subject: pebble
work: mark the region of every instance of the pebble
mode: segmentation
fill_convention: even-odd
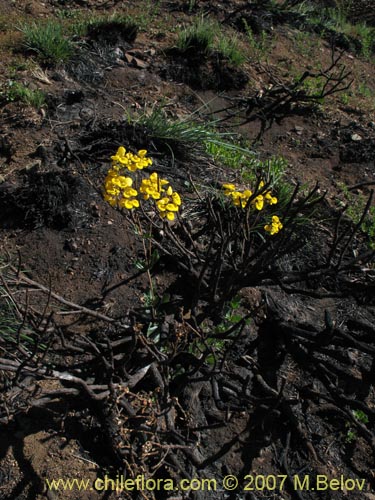
[[[362,136],[359,136],[361,135],[354,133],[356,134],[352,134],[351,136],[351,140],[357,142],[362,140]]]
[[[113,50],[113,54],[117,57],[121,59],[124,55],[124,54],[123,50],[119,47],[117,47]]]
[[[78,249],[78,245],[73,239],[69,239],[65,241],[64,245],[65,249],[71,252],[76,252]]]

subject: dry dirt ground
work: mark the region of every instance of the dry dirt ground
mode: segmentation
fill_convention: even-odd
[[[353,198],[367,197],[375,180],[375,65],[349,49],[342,52],[340,63],[351,71],[352,88],[329,97],[320,106],[277,108],[264,123],[262,107],[253,115],[249,106],[278,85],[287,84],[306,70],[315,72],[330,66],[332,58],[331,42],[296,25],[292,18],[278,19],[238,1],[109,2],[90,0],[0,1],[0,47],[2,58],[0,124],[0,165],[1,309],[15,314],[12,339],[4,320],[0,337],[0,499],[192,498],[201,499],[375,499],[375,361],[374,261],[366,238],[346,216],[336,226],[337,210],[347,202],[342,186],[349,186]],[[319,185],[315,194],[327,193],[314,225],[307,225],[276,265],[271,264],[236,286],[236,313],[243,317],[234,328],[225,308],[212,307],[208,295],[196,298],[193,276],[166,252],[149,272],[140,266],[145,257],[144,243],[130,220],[103,200],[102,187],[111,156],[121,144],[135,150],[146,147],[158,172],[169,177],[192,204],[186,217],[194,221],[206,215],[193,211],[199,200],[191,185],[212,187],[224,180],[237,180],[240,174],[216,162],[196,145],[174,149],[146,128],[127,119],[134,114],[149,113],[161,104],[169,120],[182,120],[194,113],[198,120],[222,119],[224,129],[240,133],[262,161],[279,155],[287,160],[286,177],[288,184]],[[20,50],[19,24],[55,17],[66,23],[89,13],[101,15],[119,11],[146,21],[133,42],[101,33],[79,40],[79,50],[70,62],[52,67],[39,64],[35,55]],[[237,31],[248,59],[238,68],[216,55],[199,62],[194,55],[173,51],[179,30],[203,13],[219,21],[231,35]],[[214,478],[218,491],[102,491],[91,488],[95,480],[106,475],[163,479]],[[47,104],[38,110],[3,97],[9,82],[17,79],[47,94]],[[235,21],[243,14],[251,15],[267,33],[268,44],[260,54],[251,47]],[[45,479],[89,479],[88,490],[49,490]],[[316,489],[318,476],[345,482],[337,488]],[[337,242],[336,269],[321,264]],[[236,475],[240,484],[232,491],[222,486],[225,476]],[[157,303],[150,304],[150,271]],[[310,479],[310,487],[299,487],[295,477]],[[252,484],[250,476],[264,476],[269,482]],[[235,104],[235,117],[228,119],[227,107]],[[263,124],[269,126],[258,141],[254,142]],[[163,247],[163,232],[154,238]]]

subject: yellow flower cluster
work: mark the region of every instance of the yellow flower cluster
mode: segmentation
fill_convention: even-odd
[[[241,192],[242,191],[237,190],[235,184],[227,183],[222,186],[224,190],[224,195],[231,198],[234,205],[243,208],[247,206],[249,199],[253,196],[253,192],[251,190],[247,189]],[[277,198],[272,195],[271,191],[267,191],[264,193],[262,193],[253,198],[251,205],[255,207],[259,211],[263,209],[265,203],[269,205],[277,204],[278,201]],[[261,191],[265,184],[264,181],[259,182],[258,190]]]
[[[136,198],[138,194],[137,190],[132,187],[133,179],[129,177],[122,176],[112,167],[107,174],[104,184],[105,191],[104,198],[111,206],[130,209],[139,207],[139,202]]]
[[[150,197],[156,200],[156,206],[161,217],[171,221],[175,219],[175,213],[178,212],[181,203],[181,199],[178,193],[173,191],[167,180],[159,178],[157,173],[153,172],[148,179],[143,179],[139,191],[143,194],[143,198],[147,201]]]
[[[137,155],[130,152],[126,152],[126,149],[122,146],[120,146],[117,151],[115,155],[111,156],[112,164],[112,168],[119,170],[125,167],[130,171],[134,172],[138,169],[142,170],[152,164],[152,159],[146,158],[147,152],[146,150],[139,150]]]
[[[257,191],[254,194],[249,188],[241,191],[237,189],[235,185],[231,183],[226,183],[222,185],[224,191],[224,195],[231,199],[234,205],[238,207],[245,208],[247,207],[250,199],[250,206],[259,211],[263,210],[268,205],[275,205],[278,201],[277,197],[273,196],[272,192],[269,190],[262,191],[265,185],[264,181],[260,181]],[[278,216],[273,215],[271,224],[264,225],[264,229],[272,235],[276,234],[281,230],[283,226]]]
[[[150,197],[158,201],[161,197],[161,193],[165,191],[163,187],[169,184],[167,180],[159,178],[158,174],[154,172],[150,175],[148,179],[143,179],[139,191],[142,193],[145,200],[148,200]]]
[[[268,224],[264,226],[265,231],[269,232],[271,236],[272,235],[277,234],[283,227],[283,226],[278,216],[274,215],[273,217],[272,215],[272,220],[271,224]]]
[[[161,218],[165,218],[170,221],[175,220],[175,214],[179,209],[181,205],[181,199],[178,193],[173,191],[168,180],[160,178],[156,172],[151,173],[149,177],[142,179],[139,188],[139,192],[133,186],[133,178],[120,174],[125,168],[134,173],[138,169],[142,170],[152,164],[152,160],[146,157],[148,151],[144,150],[140,150],[137,155],[127,152],[123,146],[117,149],[116,155],[111,156],[112,166],[108,172],[104,182],[104,199],[112,206],[131,210],[140,206],[140,202],[137,198],[140,192],[144,200],[156,200],[155,204]]]
[[[162,218],[166,218],[171,221],[175,219],[175,213],[178,212],[179,208],[181,204],[181,198],[177,192],[173,192],[173,191],[170,185],[166,191],[166,196],[165,196],[156,202],[157,207]]]

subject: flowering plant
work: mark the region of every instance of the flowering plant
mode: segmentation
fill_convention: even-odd
[[[137,174],[137,170],[142,170],[153,164],[152,160],[147,157],[147,150],[139,150],[137,154],[129,152],[121,145],[115,155],[111,156],[112,166],[108,172],[104,182],[104,198],[111,206],[129,210],[140,208],[140,203],[139,196],[142,196],[143,201],[154,201],[154,207],[161,218],[172,222],[181,205],[181,199],[178,193],[174,191],[168,180],[160,178],[156,172],[151,173],[149,176],[140,180]],[[134,177],[126,175],[128,171],[133,173]]]
[[[278,200],[267,187],[264,181],[261,180],[254,193],[251,189],[238,190],[234,184],[230,183],[225,183],[221,186],[224,190],[224,196],[228,197],[232,201],[233,205],[242,209],[247,209],[245,208],[254,209],[260,212],[268,205],[277,205]],[[277,234],[283,227],[283,225],[278,216],[273,215],[271,224],[266,224],[263,229],[271,235]]]

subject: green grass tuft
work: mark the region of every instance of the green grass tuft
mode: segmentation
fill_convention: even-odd
[[[228,137],[232,134],[226,133],[220,133],[213,128],[215,122],[204,124],[199,123],[194,119],[194,115],[190,115],[186,118],[181,120],[172,120],[167,117],[162,107],[155,106],[150,113],[144,113],[137,117],[133,117],[128,120],[147,129],[150,134],[155,138],[187,145],[192,144],[199,144],[203,145],[207,142],[219,142],[223,140],[224,136]]]
[[[23,47],[36,53],[42,63],[54,65],[68,61],[73,54],[74,46],[72,41],[67,37],[65,35],[61,24],[52,20],[50,20],[44,23],[38,23],[34,22],[29,24],[25,24],[18,29],[23,33]]]
[[[216,46],[216,51],[220,54],[225,58],[229,60],[233,65],[238,66],[242,65],[246,61],[246,57],[242,50],[240,49],[238,36],[234,35],[230,38],[224,34],[220,34],[217,41]]]
[[[177,48],[182,52],[196,51],[198,53],[209,53],[211,50],[214,44],[216,29],[215,23],[203,17],[201,17],[191,26],[180,32],[177,41]]]
[[[366,24],[365,22],[359,23],[353,23],[348,20],[348,15],[350,6],[350,2],[337,1],[337,7],[317,8],[314,4],[305,1],[300,3],[295,7],[298,12],[305,15],[310,25],[321,25],[325,28],[320,32],[324,33],[324,29],[335,31],[347,37],[351,37],[358,40],[360,48],[358,51],[365,59],[369,60],[373,55],[375,47],[375,28]]]
[[[1,92],[1,95],[9,102],[17,101],[38,109],[42,108],[46,101],[45,95],[41,90],[37,89],[33,90],[22,84],[16,81],[10,80],[6,89],[6,90]]]
[[[230,37],[222,31],[220,24],[218,22],[201,17],[192,25],[180,32],[177,41],[177,48],[183,53],[191,53],[197,56],[202,55],[208,55],[216,53],[222,57],[228,59],[230,63],[238,66],[242,64],[246,61],[246,57],[240,48],[238,36],[234,34]]]

